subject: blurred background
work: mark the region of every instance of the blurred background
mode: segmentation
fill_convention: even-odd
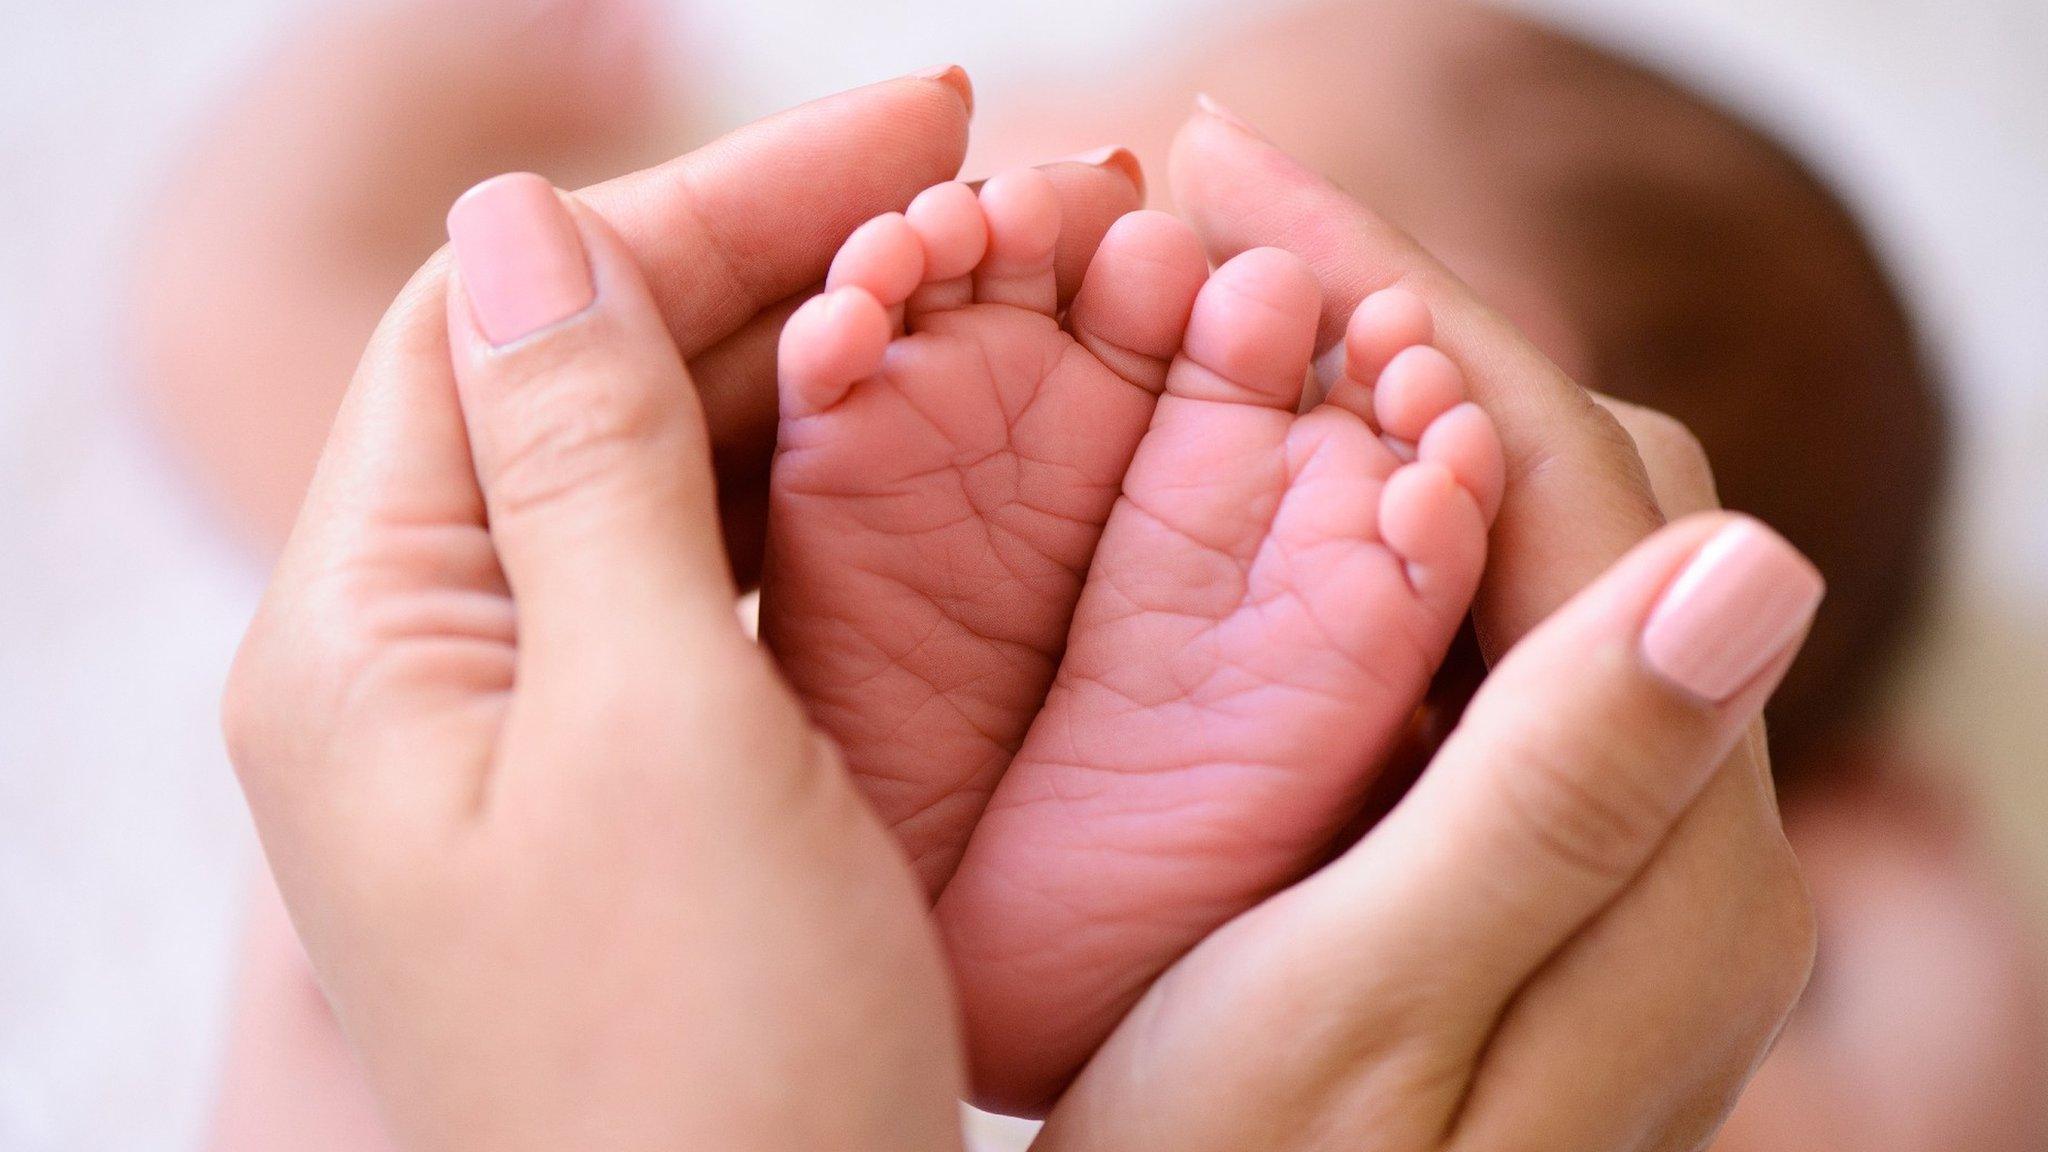
[[[474,178],[527,166],[569,185],[650,162],[801,99],[939,62],[966,64],[979,90],[971,172],[1114,142],[1139,147],[1161,199],[1163,143],[1194,90],[1205,87],[1414,230],[1589,383],[1680,411],[1709,443],[1730,502],[1767,514],[1834,559],[1837,630],[1773,721],[1791,748],[1787,810],[1822,911],[1822,962],[1809,1001],[1726,1137],[1725,1149],[2048,1149],[2048,1020],[2037,941],[2048,922],[2048,200],[2048,10],[2029,0],[1531,0],[1511,8],[1556,33],[1449,4],[1042,0],[1031,4],[656,0],[219,0],[206,4],[27,0],[0,14],[0,751],[0,1149],[189,1149],[206,1143],[259,855],[216,735],[217,689],[332,402],[381,304],[436,241],[442,206]],[[1676,224],[1643,208],[1641,192],[1670,185],[1699,210]],[[993,1148],[1022,1139],[1015,1125],[975,1120]],[[1758,127],[1798,159],[1754,139],[1702,100]]]

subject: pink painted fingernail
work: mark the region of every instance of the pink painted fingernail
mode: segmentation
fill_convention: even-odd
[[[578,229],[553,187],[544,178],[526,172],[493,177],[469,190],[452,207],[446,220],[455,258],[478,328],[494,346],[506,345],[577,314],[592,305],[596,293]]]
[[[971,117],[976,103],[971,79],[965,69],[955,63],[921,70],[911,74],[912,78],[936,80],[947,85],[956,92]]]
[[[1671,684],[1710,703],[1722,703],[1734,696],[1798,640],[1814,616],[1825,590],[1820,572],[1785,540],[1755,520],[1736,520],[1708,540],[1671,584],[1652,611],[1643,631],[1642,648],[1648,667]]]

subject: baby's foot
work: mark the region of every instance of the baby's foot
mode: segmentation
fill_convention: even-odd
[[[957,182],[926,190],[905,213],[878,217],[849,238],[832,267],[825,294],[802,307],[785,326],[780,355],[782,419],[773,474],[761,632],[934,893],[945,883],[988,796],[1046,696],[1088,566],[1208,269],[1198,243],[1183,223],[1156,212],[1124,217],[1102,241],[1063,329],[1057,317],[1053,253],[1060,234],[1059,206],[1044,174],[1024,169],[991,179],[978,195]]]
[[[1432,345],[1428,313],[1413,295],[1395,289],[1365,301],[1350,326],[1343,377],[1315,410],[1296,416],[1317,325],[1319,296],[1310,272],[1296,257],[1269,248],[1246,253],[1218,270],[1200,293],[1185,339],[1095,559],[1056,682],[1024,745],[995,793],[937,910],[960,980],[978,1089],[993,1107],[1029,1110],[1052,1096],[1160,971],[1206,934],[1304,872],[1340,829],[1409,718],[1467,611],[1482,568],[1487,527],[1504,485],[1500,445],[1488,416],[1465,400],[1461,372]]]

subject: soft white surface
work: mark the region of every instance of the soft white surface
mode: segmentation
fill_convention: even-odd
[[[303,0],[81,0],[68,4],[9,4],[0,28],[0,496],[0,1149],[167,1149],[191,1148],[200,1135],[251,839],[214,736],[213,696],[259,578],[217,539],[124,412],[120,299],[123,245],[179,130]],[[2032,0],[1544,0],[1542,5],[1678,62],[1815,149],[1881,225],[1956,371],[1966,445],[1957,557],[1974,605],[1952,615],[1993,620],[2013,674],[1985,675],[1973,642],[1934,644],[1939,683],[1984,684],[1984,691],[1923,693],[1989,717],[2039,696],[2042,645],[2010,638],[2041,635],[2048,582],[2048,399],[2048,68],[2048,11]],[[1000,100],[1079,41],[1087,53],[1144,52],[1215,0],[1066,1],[997,7],[919,0],[869,3],[693,3],[697,43],[720,45],[704,85],[744,114],[907,68],[955,58],[974,68],[985,101]],[[2048,859],[2048,796],[2037,781],[2007,791],[2010,839]],[[2030,708],[1984,747],[2039,750],[2042,720]]]

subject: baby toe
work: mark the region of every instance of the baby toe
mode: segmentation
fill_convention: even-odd
[[[829,291],[806,302],[792,314],[781,332],[777,361],[782,406],[785,416],[798,417],[823,411],[840,401],[855,383],[878,370],[893,332],[888,313],[874,295],[864,288],[848,286]]]
[[[1430,460],[1401,466],[1386,482],[1381,494],[1379,529],[1382,542],[1404,562],[1407,578],[1418,596],[1444,613],[1462,613],[1475,593],[1485,553],[1486,525],[1479,504],[1447,466]]]
[[[847,238],[834,259],[826,278],[827,291],[847,287],[856,287],[866,290],[888,310],[903,304],[925,276],[924,245],[903,214],[889,213],[868,221]]]
[[[1498,513],[1504,494],[1506,469],[1502,444],[1492,419],[1477,404],[1461,402],[1429,424],[1417,444],[1417,459],[1442,465],[1449,470],[1461,486],[1471,493],[1486,523],[1490,525]]]
[[[1466,390],[1462,372],[1444,353],[1429,345],[1414,345],[1400,352],[1386,365],[1373,389],[1373,415],[1383,435],[1410,446],[1418,442],[1432,422],[1466,399]]]
[[[1345,341],[1346,372],[1356,381],[1369,382],[1376,380],[1398,353],[1411,346],[1429,344],[1434,338],[1433,320],[1425,303],[1412,291],[1398,287],[1381,290],[1366,297],[1354,311],[1347,327]]]
[[[995,176],[985,183],[979,195],[988,233],[987,251],[975,275],[975,298],[981,302],[1025,308],[1051,315],[1057,307],[1057,285],[1054,268],[1061,221],[1058,197],[1050,178],[1036,169],[1018,169]]]
[[[1182,355],[1167,374],[1166,389],[1171,396],[1292,410],[1298,407],[1313,350],[1320,309],[1320,290],[1310,269],[1300,258],[1277,248],[1248,250],[1217,269],[1198,293],[1188,323]]]
[[[1084,347],[1121,377],[1155,395],[1161,391],[1171,359],[1180,350],[1194,300],[1209,271],[1201,243],[1186,223],[1164,212],[1140,211],[1123,216],[1108,230],[1091,262],[1069,313],[1069,328]]]
[[[927,189],[912,201],[904,215],[921,241],[924,253],[924,281],[912,294],[907,304],[908,318],[913,327],[924,314],[961,308],[973,300],[972,272],[985,256],[989,242],[986,217],[973,190],[964,183],[950,182]]]

